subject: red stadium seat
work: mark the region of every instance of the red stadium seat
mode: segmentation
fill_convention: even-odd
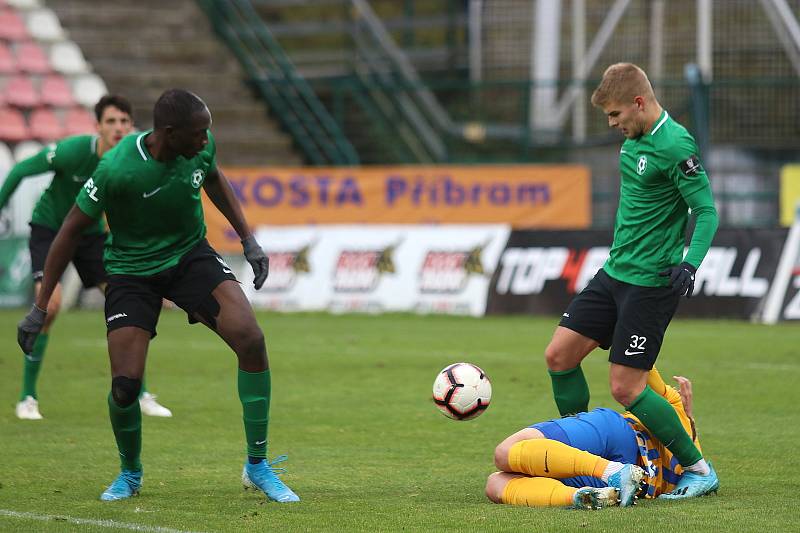
[[[59,119],[53,111],[47,108],[40,108],[33,111],[29,118],[29,124],[31,136],[42,141],[50,141],[59,139],[64,136],[64,129]]]
[[[96,121],[94,116],[90,111],[83,107],[75,107],[68,111],[64,121],[66,130],[65,135],[74,135],[96,133]]]
[[[24,117],[20,111],[9,107],[0,108],[0,140],[15,142],[21,141],[30,138],[30,133],[26,123]]]
[[[25,74],[18,74],[13,77],[8,79],[3,91],[5,102],[8,105],[24,108],[31,108],[41,106],[41,100],[40,95],[31,77]]]
[[[56,107],[73,107],[76,103],[70,87],[66,80],[60,74],[52,74],[43,79],[40,91],[42,103]]]
[[[11,41],[19,41],[28,38],[29,36],[27,29],[21,17],[13,10],[0,8],[0,39]]]
[[[5,98],[7,104],[25,108],[37,107],[42,103],[38,92],[34,86],[30,77],[25,75],[18,75],[8,81],[4,90]]]
[[[17,66],[16,61],[13,55],[8,47],[2,42],[0,42],[0,74],[9,74],[17,72]]]
[[[43,74],[51,72],[51,66],[49,60],[40,46],[33,42],[24,42],[18,44],[15,51],[18,69],[24,72],[36,74]]]

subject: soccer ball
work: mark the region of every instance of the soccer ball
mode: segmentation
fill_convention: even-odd
[[[469,363],[462,363],[450,364],[438,374],[433,385],[433,401],[443,414],[450,418],[457,420],[467,420],[475,418],[486,410],[489,406],[492,390],[490,381],[481,368]]]

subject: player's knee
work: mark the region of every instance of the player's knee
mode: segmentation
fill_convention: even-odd
[[[567,360],[567,352],[553,343],[550,343],[545,350],[545,356],[546,364],[549,369],[558,371],[568,369]]]
[[[116,405],[123,408],[128,407],[138,400],[141,388],[141,380],[129,378],[125,376],[117,376],[112,379],[112,397]]]
[[[613,397],[617,402],[626,407],[630,406],[636,398],[639,395],[626,384],[620,383],[612,383],[610,385],[611,393]]]
[[[237,335],[239,339],[240,352],[249,356],[259,356],[266,352],[265,338],[262,330],[258,326],[247,328]]]
[[[495,449],[494,454],[494,463],[497,468],[502,471],[509,471],[508,456],[509,451],[509,447],[503,442],[498,445]]]
[[[495,472],[488,476],[485,488],[485,493],[488,499],[494,503],[502,503],[502,494],[507,482],[502,472]]]

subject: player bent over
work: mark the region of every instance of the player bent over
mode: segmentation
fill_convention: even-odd
[[[29,242],[35,294],[39,294],[45,260],[53,240],[83,185],[95,170],[101,158],[133,129],[131,105],[126,98],[118,95],[105,95],[94,106],[97,134],[72,136],[47,146],[37,154],[16,164],[6,177],[0,192],[0,210],[4,207],[24,178],[50,172],[54,173],[52,180],[35,205],[30,223],[31,229]],[[25,353],[22,390],[14,412],[19,419],[38,420],[43,418],[39,410],[36,386],[49,338],[49,332],[60,310],[61,287],[58,283],[50,300],[45,324],[30,353]],[[106,276],[103,265],[103,244],[106,237],[104,221],[98,220],[83,232],[72,260],[85,288],[97,286],[102,292],[105,288]],[[143,412],[148,415],[170,417],[172,412],[155,401],[155,395],[148,393],[143,386],[139,401]]]
[[[631,412],[619,413],[610,409],[599,408],[586,413],[536,424],[512,434],[495,448],[495,465],[502,471],[491,474],[487,480],[486,493],[492,502],[533,507],[571,507],[581,509],[597,509],[613,505],[630,506],[638,492],[644,498],[676,499],[679,495],[673,494],[682,477],[687,475],[675,456]],[[648,375],[648,386],[667,401],[696,446],[700,448],[692,413],[692,388],[689,379],[675,376],[681,391],[665,384],[655,367]],[[717,483],[705,493],[717,492]],[[645,486],[640,489],[641,480]]]
[[[109,276],[105,307],[112,381],[107,403],[121,461],[121,473],[101,495],[101,500],[119,500],[138,494],[142,481],[141,446],[142,442],[141,415],[138,398],[149,342],[154,336],[163,298],[169,299],[188,313],[189,323],[200,322],[218,334],[238,357],[238,393],[242,404],[247,453],[243,475],[245,485],[258,487],[271,499],[282,503],[300,500],[277,476],[276,469],[266,459],[271,380],[264,337],[251,307],[233,273],[205,239],[206,230],[201,201],[201,186],[241,237],[245,256],[255,272],[255,288],[260,289],[268,276],[268,258],[254,238],[226,177],[217,169],[210,111],[201,99],[188,91],[174,89],[164,92],[153,107],[154,130],[126,137],[101,161],[91,180],[87,181],[54,242],[46,262],[42,288],[30,313],[19,324],[19,342],[27,353],[46,318],[44,310],[82,232],[105,212],[112,236],[106,243],[106,269]]]
[[[618,63],[607,68],[590,101],[607,116],[609,126],[620,130],[625,137],[619,155],[621,179],[619,204],[609,258],[582,292],[572,299],[544,353],[556,402],[561,416],[588,411],[589,390],[580,366],[583,359],[596,348],[610,349],[610,384],[613,397],[644,424],[654,437],[665,443],[687,472],[676,489],[684,497],[700,496],[718,484],[717,476],[665,400],[647,385],[647,377],[658,356],[665,333],[682,296],[691,297],[694,285],[694,274],[708,251],[718,225],[718,218],[708,178],[699,160],[697,147],[691,135],[660,106],[645,72],[631,63]],[[688,251],[684,257],[685,236],[690,210],[696,221]]]

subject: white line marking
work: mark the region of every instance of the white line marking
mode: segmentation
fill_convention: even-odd
[[[91,525],[109,528],[158,533],[194,533],[188,531],[156,526],[150,526],[138,524],[121,522],[117,522],[113,520],[101,520],[77,518],[61,515],[43,515],[25,512],[20,512],[4,509],[0,509],[0,516],[6,516],[16,518],[31,520],[63,522],[79,525]]]

